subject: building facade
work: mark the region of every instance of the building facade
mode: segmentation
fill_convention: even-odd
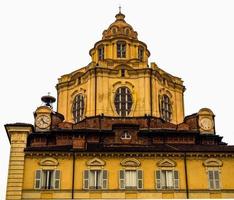
[[[234,147],[222,142],[222,137],[216,134],[214,115],[210,109],[202,108],[198,112],[188,116],[184,116],[184,95],[185,87],[181,79],[170,74],[161,69],[154,63],[147,63],[150,53],[145,43],[138,40],[137,32],[125,20],[125,15],[120,12],[115,16],[115,21],[103,32],[101,40],[95,43],[93,48],[89,52],[92,61],[86,66],[68,74],[61,76],[56,86],[57,90],[57,111],[53,110],[52,103],[56,100],[49,95],[41,98],[45,105],[39,107],[34,111],[35,124],[18,123],[5,125],[6,130],[11,146],[6,199],[78,199],[101,198],[106,199],[137,198],[141,199],[160,198],[234,198]]]

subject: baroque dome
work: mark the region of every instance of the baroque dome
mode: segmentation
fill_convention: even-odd
[[[125,15],[121,13],[121,11],[114,17],[116,18],[115,22],[112,23],[108,28],[108,29],[103,31],[103,35],[102,39],[110,39],[116,37],[126,37],[132,39],[136,39],[137,41],[137,32],[133,30],[132,26],[125,22],[127,21],[124,20],[125,16]]]

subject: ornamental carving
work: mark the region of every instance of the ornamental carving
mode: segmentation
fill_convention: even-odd
[[[88,161],[87,161],[86,165],[89,166],[104,166],[106,164],[105,161],[102,160],[98,158],[94,158],[92,159]]]
[[[204,166],[209,167],[221,167],[223,165],[222,161],[219,160],[214,158],[210,158],[210,159],[205,160],[203,163]]]
[[[157,164],[158,167],[175,167],[176,166],[176,162],[175,162],[171,160],[166,158],[167,159],[160,160]]]
[[[123,160],[123,162],[122,160],[120,164],[123,166],[128,167],[139,167],[141,165],[140,161],[136,160],[138,159],[132,158],[127,158]]]
[[[50,157],[49,157],[42,159],[39,163],[39,165],[44,166],[58,166],[59,164],[58,160],[54,158]]]

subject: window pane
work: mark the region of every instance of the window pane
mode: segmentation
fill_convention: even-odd
[[[160,179],[160,171],[156,171],[156,179]]]
[[[55,179],[60,179],[60,172],[61,171],[57,170],[55,172]]]
[[[106,189],[107,187],[107,180],[103,180],[103,189]]]
[[[174,178],[177,179],[178,179],[178,171],[174,171]]]
[[[80,121],[82,119],[84,110],[84,99],[82,95],[80,94],[76,96],[73,102],[73,116],[74,120],[76,123]]]
[[[116,90],[114,101],[116,109],[116,111],[119,115],[124,117],[128,115],[130,113],[132,105],[132,96],[130,90],[126,87],[121,87]]]
[[[95,187],[95,171],[90,171],[89,181],[89,185],[92,187]]]
[[[218,171],[214,171],[214,175],[215,179],[219,179],[219,172]]]
[[[87,179],[88,179],[89,173],[88,169],[87,171],[86,169],[84,172],[84,178]]]
[[[213,180],[213,171],[209,171],[208,173],[209,175],[209,179],[212,180]]]
[[[126,182],[126,186],[129,187],[136,187],[136,171],[131,170],[127,170],[126,172],[125,170]]]
[[[142,179],[142,170],[138,170],[138,179]]]
[[[36,179],[40,179],[41,175],[41,171],[39,170],[37,170],[36,173]]]
[[[167,182],[167,187],[168,187],[172,188],[173,186],[173,176],[172,171],[166,171],[166,180],[167,178],[166,182],[167,180],[166,184]]]
[[[162,118],[166,121],[170,121],[171,119],[171,112],[172,114],[171,109],[171,105],[169,97],[167,95],[163,95],[161,101],[161,109],[162,107],[161,112],[161,114]]]
[[[138,188],[143,188],[143,181],[142,180],[138,180]]]
[[[55,183],[55,189],[59,189],[59,182],[60,184],[59,180],[56,180]]]
[[[107,171],[105,170],[103,170],[103,179],[107,179]]]
[[[216,180],[215,183],[215,188],[218,189],[220,188],[219,184],[219,180]]]
[[[208,181],[210,182],[210,188],[213,189],[214,189],[214,185],[213,180]]]
[[[89,183],[91,188],[96,189],[100,189],[102,184],[102,174],[100,170],[90,170]]]
[[[35,187],[37,189],[41,188],[40,187],[40,180],[36,180]]]
[[[120,179],[124,179],[124,170],[120,170]]]

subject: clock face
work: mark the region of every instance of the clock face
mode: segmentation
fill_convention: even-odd
[[[35,123],[38,128],[44,129],[49,127],[51,123],[51,119],[50,116],[46,115],[40,115],[36,118],[36,122]]]
[[[203,118],[202,120],[201,118],[200,125],[202,129],[207,131],[212,129],[213,127],[213,123],[211,119],[207,118]]]

